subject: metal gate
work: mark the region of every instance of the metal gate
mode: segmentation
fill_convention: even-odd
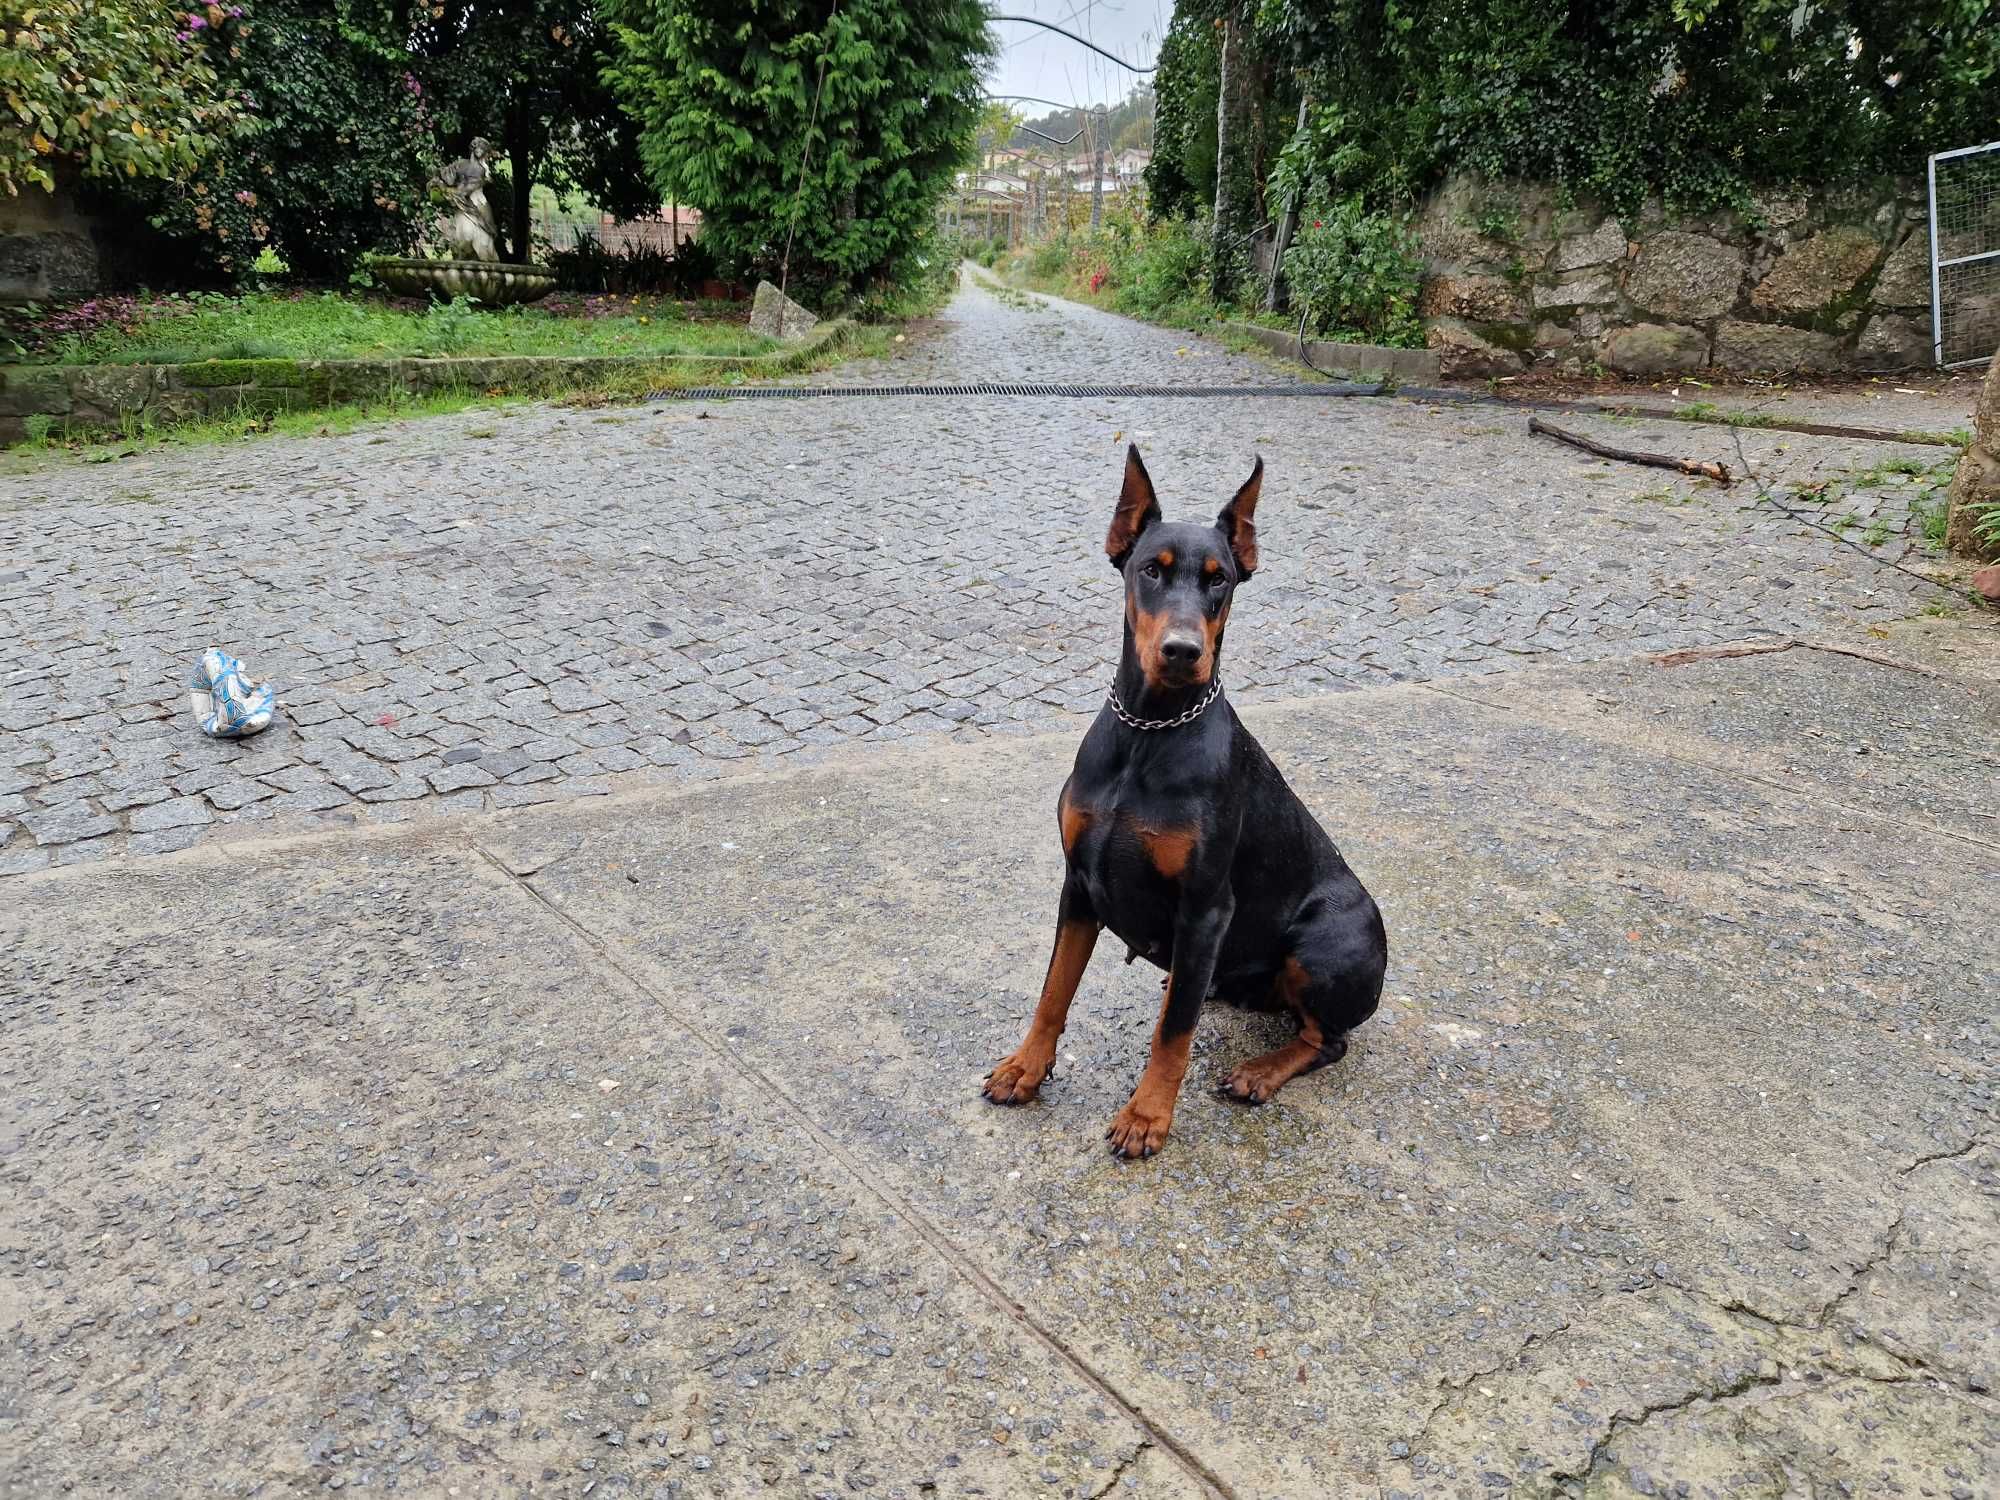
[[[2000,349],[2000,141],[1937,154],[1929,157],[1929,210],[1934,357],[1939,367],[1982,363]]]

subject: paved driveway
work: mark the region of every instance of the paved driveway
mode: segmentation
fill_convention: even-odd
[[[594,795],[630,779],[703,777],[838,745],[1020,730],[1098,700],[1117,646],[1117,584],[1098,551],[1126,439],[1141,443],[1173,514],[1211,513],[1262,452],[1269,468],[1261,521],[1266,568],[1239,601],[1227,668],[1240,699],[1450,677],[1538,659],[1577,660],[1761,634],[1833,631],[1916,613],[1936,594],[1764,509],[1748,489],[1702,493],[1528,437],[1523,416],[1487,408],[1331,399],[983,399],[740,400],[594,412],[539,406],[398,424],[345,436],[163,452],[0,479],[0,630],[10,638],[0,704],[0,871],[176,848],[259,824],[285,829]],[[1272,384],[1276,371],[1196,339],[1046,299],[1004,300],[973,285],[894,361],[836,371],[839,382],[1063,379],[1144,383]],[[280,687],[279,726],[246,746],[202,742],[185,710],[184,678],[207,645],[224,645]],[[1903,451],[1748,432],[1745,446],[1770,480],[1801,479]],[[1734,457],[1721,431],[1577,422],[1632,444]],[[1884,551],[1900,551],[1905,516],[1891,507]]]
[[[1139,1072],[1160,991],[1100,944],[1041,1101],[1004,1112],[979,1099],[980,1073],[1019,1039],[1046,956],[1059,860],[1052,809],[1076,733],[869,752],[800,773],[45,872],[8,883],[0,935],[0,1496],[391,1495],[926,1500],[1537,1496],[1986,1500],[2000,1471],[1996,931],[1978,896],[2000,885],[1993,632],[1937,624],[1869,644],[1903,667],[1802,650],[1665,667],[1644,660],[1252,705],[1245,714],[1383,902],[1393,947],[1386,1002],[1341,1063],[1248,1110],[1205,1085],[1281,1035],[1275,1020],[1211,1006],[1165,1152],[1120,1165],[1101,1134]]]

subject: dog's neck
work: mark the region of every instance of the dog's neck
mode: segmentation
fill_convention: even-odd
[[[1120,704],[1134,717],[1151,720],[1173,719],[1200,703],[1209,693],[1220,673],[1220,647],[1218,643],[1211,679],[1184,687],[1155,686],[1148,681],[1140,664],[1132,630],[1128,623],[1124,631],[1123,648],[1114,686]]]

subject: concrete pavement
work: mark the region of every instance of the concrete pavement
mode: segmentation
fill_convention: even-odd
[[[1078,730],[876,750],[714,784],[125,858],[8,881],[0,923],[0,1493],[798,1496],[1991,1495],[2000,1465],[2000,1151],[1995,1134],[2000,642],[1985,622],[1923,621],[1841,636],[1847,648],[1520,670],[1245,706],[1245,715],[1382,901],[1392,938],[1388,1001],[1343,1062],[1250,1111],[1195,1086],[1275,1035],[1274,1019],[1211,1009],[1166,1153],[1121,1166],[1100,1135],[1140,1068],[1157,986],[1099,952],[1041,1102],[1004,1112],[979,1101],[979,1075],[1018,1038],[1045,960],[1058,857],[1051,810]]]

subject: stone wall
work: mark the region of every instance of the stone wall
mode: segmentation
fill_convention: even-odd
[[[1655,200],[1626,222],[1586,202],[1564,207],[1552,187],[1455,177],[1428,198],[1416,223],[1428,271],[1422,302],[1428,345],[1440,353],[1447,376],[1506,376],[1527,370],[1648,376],[1712,368],[1738,372],[1888,370],[1929,364],[1932,358],[1927,213],[1921,184],[1886,182],[1834,193],[1770,192],[1756,199],[1754,217],[1729,212],[1670,219]]]
[[[12,197],[0,195],[0,302],[37,302],[55,295],[83,295],[99,289],[101,278],[100,227],[79,209],[68,192],[53,195],[31,184]]]
[[[472,393],[551,395],[581,389],[621,388],[648,381],[706,384],[801,369],[849,344],[854,325],[844,320],[821,324],[806,340],[769,353],[738,356],[656,355],[614,356],[479,356],[338,361],[275,359],[212,360],[174,365],[0,365],[0,446],[33,437],[116,429],[139,420],[166,427],[185,421],[374,401],[397,394]]]

